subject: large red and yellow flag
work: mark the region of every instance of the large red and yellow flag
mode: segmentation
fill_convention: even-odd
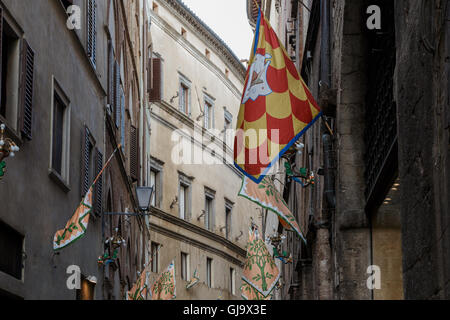
[[[262,181],[270,169],[278,160],[314,123],[321,115],[320,109],[292,61],[272,28],[260,9],[255,35],[255,39],[249,63],[237,125],[237,131],[235,139],[234,156],[235,166],[248,177],[258,184]]]

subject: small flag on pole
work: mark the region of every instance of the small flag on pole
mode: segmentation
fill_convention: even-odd
[[[237,129],[234,146],[234,156],[235,166],[244,174],[256,183],[260,183],[268,173],[270,169],[278,160],[321,116],[321,111],[294,64],[260,9],[253,45],[237,122]]]
[[[164,271],[152,286],[151,288],[152,300],[172,300],[176,298],[176,291],[175,268],[175,264],[173,260],[168,267],[165,272]]]

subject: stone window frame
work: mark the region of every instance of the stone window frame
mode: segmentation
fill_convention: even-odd
[[[187,78],[189,77],[187,77],[179,71],[178,70],[179,80],[179,105],[178,107],[179,111],[188,116],[191,117],[192,113],[191,94],[192,96],[192,81]],[[185,113],[182,109],[181,102],[182,101],[181,96],[181,86],[187,87],[188,93],[187,109]]]
[[[204,216],[204,225],[206,229],[212,232],[216,231],[215,230],[215,218],[216,212],[215,208],[216,196],[216,191],[205,186],[204,191],[205,195]],[[206,211],[208,198],[211,202],[211,212],[207,212],[209,213],[207,221],[207,213]],[[205,223],[208,222],[208,224]]]
[[[203,105],[204,111],[203,109],[204,115],[204,122],[203,124],[206,130],[211,130],[215,129],[215,103],[216,99],[206,92],[202,92],[204,93]],[[206,106],[207,102],[211,107],[211,117],[207,117],[207,113]],[[207,119],[210,119],[211,123],[211,128],[206,122]]]
[[[231,240],[232,239],[233,227],[232,229],[233,223],[233,215],[234,203],[226,198],[225,199],[225,237],[227,240]],[[231,211],[230,212],[230,221],[229,230],[227,230],[228,225],[227,220],[227,210]]]
[[[183,187],[187,188],[187,194],[188,192],[187,199],[185,195],[185,200],[184,204],[185,208],[184,219],[182,220],[189,221],[190,221],[192,217],[192,186],[194,178],[187,175],[180,171],[178,171],[178,196],[180,200],[180,196],[181,189],[182,185]],[[181,217],[180,206],[178,206],[179,208],[178,217],[182,219]]]
[[[155,180],[155,188],[154,192],[155,200],[155,207],[157,208],[161,208],[161,206],[163,199],[163,186],[164,162],[161,161],[153,157],[150,157],[150,173],[152,171],[156,173]]]
[[[67,192],[70,191],[70,164],[71,156],[70,152],[71,148],[71,112],[72,106],[68,97],[56,79],[54,75],[52,75],[51,97],[52,96],[51,102],[50,121],[50,133],[49,176]],[[55,98],[56,94],[64,106],[63,126],[62,151],[61,170],[61,174],[56,171],[53,167],[53,134],[54,118]]]

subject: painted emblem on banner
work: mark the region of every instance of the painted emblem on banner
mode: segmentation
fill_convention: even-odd
[[[272,90],[269,85],[267,81],[267,72],[270,65],[272,56],[269,53],[264,56],[258,53],[256,54],[253,62],[250,68],[248,81],[246,89],[244,93],[244,98],[242,103],[245,104],[250,98],[253,102],[260,96],[266,96],[272,93]]]

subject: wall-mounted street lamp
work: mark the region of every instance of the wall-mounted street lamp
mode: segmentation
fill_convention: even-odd
[[[111,215],[132,216],[148,216],[150,215],[149,210],[150,205],[153,194],[154,188],[152,187],[136,187],[136,194],[137,196],[139,213],[126,212],[124,213],[105,212],[104,214],[107,215]]]

